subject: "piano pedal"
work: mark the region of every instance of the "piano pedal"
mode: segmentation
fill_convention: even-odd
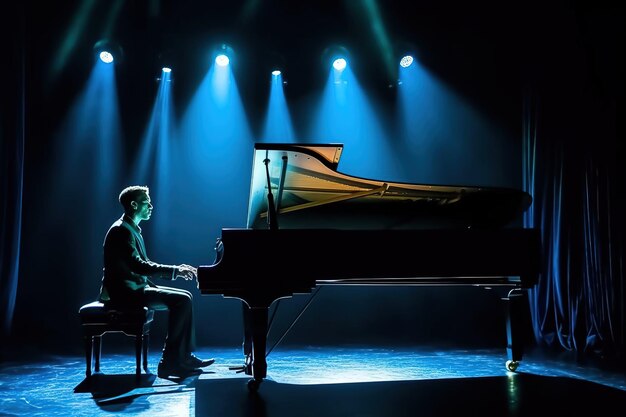
[[[246,375],[252,375],[252,366],[251,355],[247,355],[243,366],[239,366],[229,367],[229,370],[233,370],[237,372],[235,373],[240,373],[245,372]]]
[[[246,366],[230,367],[229,366],[229,370],[232,370],[236,372],[237,373],[244,373],[247,375],[252,375],[252,373],[251,366],[247,365]]]

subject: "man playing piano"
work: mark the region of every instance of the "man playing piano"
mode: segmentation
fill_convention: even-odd
[[[213,364],[213,359],[200,359],[192,353],[195,348],[195,332],[193,324],[193,314],[192,295],[189,291],[154,284],[148,277],[174,280],[180,277],[186,280],[197,279],[196,268],[186,264],[174,265],[159,264],[149,260],[139,225],[140,221],[150,219],[153,208],[147,186],[130,186],[120,192],[119,201],[124,209],[124,214],[112,224],[106,235],[104,243],[104,263],[102,284],[100,296],[100,301],[125,306],[145,306],[152,309],[169,311],[168,330],[161,359],[158,366],[158,376],[162,378],[174,377],[183,378],[202,373],[201,368]]]

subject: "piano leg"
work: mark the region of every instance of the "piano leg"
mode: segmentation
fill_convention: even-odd
[[[506,363],[506,368],[510,371],[515,371],[519,365],[523,355],[524,343],[524,331],[523,327],[524,321],[524,315],[527,310],[525,307],[526,293],[518,289],[514,289],[509,292],[508,297],[504,298],[508,305],[506,326],[507,328],[507,355],[508,359]]]
[[[248,384],[249,389],[256,390],[262,381],[266,377],[267,371],[266,350],[268,323],[268,307],[250,307],[247,313],[251,331],[252,341],[252,373],[253,379]]]
[[[243,367],[243,371],[248,375],[252,375],[251,363],[252,355],[252,328],[250,316],[250,309],[246,303],[242,301],[242,311],[244,335],[242,346],[243,352],[245,358],[245,362]]]

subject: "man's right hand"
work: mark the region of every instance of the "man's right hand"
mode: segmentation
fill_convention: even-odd
[[[177,266],[177,270],[175,278],[179,278],[180,277],[186,280],[192,280],[197,278],[197,269],[194,267],[186,264],[182,264]]]

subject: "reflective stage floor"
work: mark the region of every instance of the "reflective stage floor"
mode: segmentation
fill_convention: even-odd
[[[515,374],[505,370],[506,354],[501,350],[451,350],[416,348],[308,348],[274,350],[268,358],[268,379],[262,383],[257,393],[248,392],[247,386],[248,376],[228,369],[243,364],[240,348],[202,349],[197,354],[202,357],[214,357],[217,361],[201,375],[181,381],[170,381],[145,373],[138,381],[135,377],[131,345],[129,354],[103,352],[101,372],[86,381],[84,357],[80,356],[50,356],[0,363],[0,416],[167,416],[289,417],[378,416],[459,416],[471,414],[485,416],[534,416],[623,415],[626,404],[626,376],[623,370],[604,370],[597,367],[527,354]],[[149,357],[150,370],[155,373],[160,354],[154,351]]]

